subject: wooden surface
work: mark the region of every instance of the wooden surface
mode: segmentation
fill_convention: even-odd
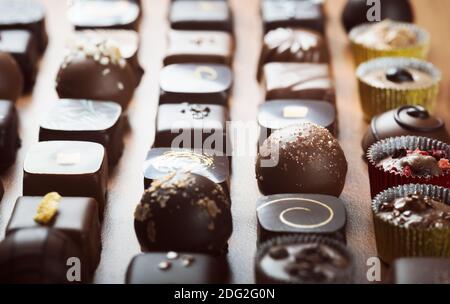
[[[133,211],[143,191],[142,166],[146,154],[154,139],[154,123],[158,100],[158,78],[166,46],[165,36],[168,26],[166,21],[168,0],[144,0],[144,17],[141,29],[142,43],[140,57],[146,73],[128,112],[131,124],[131,131],[127,136],[124,154],[118,166],[111,176],[109,186],[109,202],[106,210],[102,236],[103,248],[101,262],[95,277],[95,283],[123,283],[126,269],[131,258],[140,252],[133,226]],[[366,283],[366,260],[376,254],[370,209],[369,186],[366,166],[361,157],[360,141],[367,126],[363,121],[358,99],[354,69],[345,34],[340,25],[340,14],[345,0],[328,0],[327,9],[329,16],[328,35],[333,61],[333,70],[336,80],[340,130],[339,139],[349,161],[349,171],[342,199],[346,201],[349,216],[347,230],[348,244],[354,252],[357,259],[357,282]],[[71,28],[66,19],[66,1],[56,0],[44,0],[48,12],[47,25],[50,37],[50,45],[41,63],[38,80],[33,95],[22,98],[17,104],[20,114],[23,146],[19,151],[16,164],[2,176],[6,192],[0,207],[0,230],[2,238],[16,199],[22,192],[23,161],[26,151],[38,138],[39,120],[57,98],[54,86],[56,74],[63,57],[64,42]],[[255,79],[255,72],[260,48],[261,34],[258,0],[232,0],[231,4],[234,12],[237,42],[237,52],[234,65],[235,82],[231,113],[233,121],[250,122],[255,120],[257,106],[261,101],[261,93]],[[232,195],[233,205],[234,231],[230,243],[229,259],[235,283],[253,283],[253,258],[256,248],[255,201],[259,195],[254,174],[254,155],[237,155],[233,161]],[[431,31],[433,46],[430,60],[444,71],[441,99],[438,110],[450,126],[449,102],[449,79],[446,70],[450,61],[450,47],[448,39],[450,0],[414,0],[418,24]],[[246,140],[256,143],[256,133]],[[236,148],[241,148],[242,143],[237,143]]]

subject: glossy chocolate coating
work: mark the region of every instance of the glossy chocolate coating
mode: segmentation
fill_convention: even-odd
[[[0,244],[0,283],[17,284],[65,284],[70,283],[67,278],[67,273],[71,266],[67,266],[67,263],[70,258],[77,258],[81,260],[82,254],[81,250],[71,238],[58,230],[45,227],[21,229],[12,233],[4,240]],[[90,279],[87,263],[81,263],[81,282],[89,283]]]
[[[126,276],[126,284],[215,284],[226,283],[228,280],[228,275],[229,271],[227,262],[225,257],[215,257],[201,254],[181,253],[170,252],[168,253],[150,253],[139,255],[133,258],[128,268]]]
[[[23,89],[23,78],[22,73],[19,66],[13,57],[7,53],[0,52],[0,100],[9,100],[15,102],[21,96]],[[1,38],[1,32],[0,35]]]
[[[171,30],[168,35],[168,50],[164,62],[165,65],[184,63],[202,63],[223,64],[231,67],[233,55],[233,41],[231,36],[229,33],[217,31],[198,31],[176,30]]]
[[[101,231],[97,203],[94,199],[81,197],[62,197],[58,204],[57,214],[52,222],[47,225],[49,227],[59,231],[70,237],[81,251],[81,262],[87,264],[92,276],[100,260],[101,250]],[[16,202],[13,212],[6,229],[6,235],[7,237],[17,231],[22,229],[43,227],[33,220],[39,205],[43,197],[20,197]]]
[[[346,209],[343,201],[335,197],[325,195],[303,194],[281,194],[279,195],[273,195],[260,198],[257,203],[258,237],[259,242],[263,242],[275,237],[283,235],[296,234],[316,234],[324,236],[329,236],[339,240],[345,241]]]
[[[228,112],[224,106],[203,104],[194,104],[183,103],[179,104],[163,104],[159,106],[156,125],[156,132],[155,141],[153,146],[157,148],[168,147],[204,150],[202,149],[215,150],[223,155],[227,155],[227,149],[231,149],[230,143],[228,142],[226,121],[228,121]]]
[[[393,280],[395,284],[450,284],[450,259],[440,258],[403,258],[395,261],[393,267]]]
[[[263,46],[259,63],[258,79],[261,75],[262,69],[265,64],[271,62],[295,62],[318,63],[329,63],[329,58],[327,45],[324,38],[320,33],[302,28],[278,28],[267,33],[264,37]]]
[[[304,100],[273,100],[262,104],[259,108],[258,121],[260,128],[260,134],[259,143],[262,144],[267,137],[276,130],[293,125],[305,122],[311,122],[326,128],[333,134],[336,134],[336,108],[328,102],[324,101]]]
[[[325,100],[335,105],[335,91],[328,65],[324,64],[304,63],[268,63],[263,67],[264,86],[266,94],[266,100],[283,99],[300,99]]]
[[[370,146],[380,140],[391,137],[406,136],[421,136],[436,139],[447,143],[450,142],[449,136],[445,126],[444,121],[428,113],[427,110],[420,106],[406,106],[385,113],[373,118],[369,128],[362,141],[362,147],[365,153]]]
[[[34,145],[29,149],[24,161],[23,196],[42,196],[55,191],[63,196],[82,197],[93,197],[99,204],[99,213],[102,218],[106,200],[108,173],[107,158],[104,147],[99,144],[89,142],[71,141],[50,141],[46,142],[40,142]]]
[[[0,30],[0,51],[2,52],[9,53],[15,60],[19,66],[22,73],[23,83],[23,91],[27,93],[31,91],[35,83],[38,70],[38,59],[39,61],[38,47],[35,39],[30,32],[23,30]]]
[[[172,103],[180,103],[187,102],[201,104],[215,104],[227,107],[233,79],[232,72],[228,66],[220,64],[173,64],[163,68],[160,77],[160,84],[161,90],[159,104]]]
[[[412,22],[414,21],[414,15],[412,7],[409,0],[380,0],[381,20],[388,19],[397,21]],[[356,26],[368,22],[367,15],[368,11],[372,6],[367,4],[367,0],[348,0],[348,1],[343,12],[342,19],[343,24],[347,32]]]
[[[107,152],[109,161],[111,165],[117,164],[122,154],[124,146],[123,139],[124,133],[124,129],[121,106],[116,103],[100,101],[62,99],[55,103],[53,107],[49,110],[40,124],[39,141],[50,141],[59,140],[96,142],[104,146]]]
[[[93,43],[97,44],[106,41],[108,43],[112,43],[120,49],[121,56],[126,59],[135,74],[137,82],[136,86],[139,85],[142,78],[145,72],[140,63],[138,54],[139,52],[140,41],[138,33],[132,30],[122,30],[106,29],[104,30],[98,29],[96,30],[82,30],[74,32],[74,37],[70,43],[74,47],[81,42],[82,43]]]
[[[60,98],[101,100],[106,101],[113,101],[119,103],[124,110],[131,101],[137,82],[133,69],[121,55],[117,47],[103,44],[93,49],[73,49],[65,59],[59,70],[56,81],[56,89]]]
[[[227,242],[232,232],[232,221],[230,203],[228,197],[222,187],[203,176],[187,173],[171,174],[160,180],[155,181],[149,189],[145,191],[143,196],[135,211],[135,228],[138,240],[143,251],[167,251],[171,250],[188,252],[209,253],[217,255],[224,253],[227,248]]]
[[[205,151],[201,152],[186,149],[154,148],[149,151],[144,166],[144,186],[147,190],[155,180],[161,179],[173,172],[191,172],[205,177],[218,184],[229,194],[230,172],[230,165],[227,157],[218,155],[213,151]]]
[[[227,2],[219,1],[194,1],[179,1],[173,2],[170,9],[169,20],[172,28],[179,30],[208,30],[232,32],[233,29],[231,13]]]
[[[305,0],[307,1],[289,0],[282,1],[276,0],[263,0],[261,4],[262,6],[262,14],[264,33],[277,28],[294,27],[302,27],[314,30],[323,33],[325,29],[325,19],[322,5],[313,1]]]
[[[338,142],[325,128],[309,123],[287,127],[276,131],[264,142],[259,151],[256,164],[256,176],[260,191],[265,195],[291,193],[309,193],[330,195],[338,198],[344,188],[347,170],[347,162],[344,154]]]
[[[18,131],[19,120],[16,108],[10,101],[0,100],[0,170],[4,170],[10,166],[15,162],[17,151],[20,148],[21,142]]]
[[[101,0],[92,0],[88,1],[80,0],[74,0],[68,11],[68,18],[75,28],[76,30],[91,29],[124,29],[137,31],[139,27],[140,16],[141,12],[138,4],[132,1],[118,0],[113,1]]]
[[[43,54],[48,44],[48,37],[45,22],[45,9],[43,5],[40,1],[32,0],[0,0],[0,30],[8,29],[25,30],[32,34],[38,46],[39,53]]]

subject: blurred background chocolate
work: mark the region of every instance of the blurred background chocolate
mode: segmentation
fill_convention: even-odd
[[[111,165],[116,165],[122,154],[124,147],[123,139],[124,133],[124,127],[121,107],[117,103],[102,101],[62,99],[54,103],[54,105],[40,122],[39,141],[86,141],[99,143],[104,146],[108,155],[108,160]]]
[[[216,64],[173,64],[163,68],[160,75],[160,104],[173,103],[177,104],[186,102],[198,104],[212,104],[221,105],[227,108],[233,80],[232,71],[226,65]]]
[[[57,284],[80,283],[89,283],[91,280],[87,267],[88,263],[80,262],[81,269],[81,282],[70,282],[67,275],[69,269],[67,262],[74,261],[74,257],[79,262],[81,261],[82,255],[81,249],[70,237],[55,229],[43,227],[16,230],[0,243],[0,283],[7,284]]]
[[[345,241],[346,211],[345,206],[343,201],[335,197],[325,195],[303,194],[279,194],[260,198],[257,202],[258,241],[263,242],[275,237],[292,234],[313,234],[330,237],[341,241]]]
[[[188,173],[172,173],[162,179],[154,181],[144,193],[135,211],[135,229],[142,251],[171,251],[206,253],[218,255],[227,253],[227,243],[232,231],[231,204],[227,195],[221,186],[207,178],[196,174]]]
[[[22,29],[31,33],[36,41],[40,55],[44,52],[48,43],[48,37],[45,22],[45,9],[41,2],[36,0],[0,0],[0,30],[9,29]]]
[[[271,100],[260,105],[258,113],[258,122],[260,129],[259,143],[262,144],[266,138],[272,134],[276,130],[293,125],[299,124],[305,122],[310,122],[326,128],[335,136],[337,132],[336,119],[337,119],[335,106],[326,101],[304,100]]]
[[[445,122],[441,119],[432,115],[424,108],[420,106],[404,106],[382,114],[372,119],[369,128],[362,141],[362,147],[364,152],[366,152],[370,146],[378,141],[391,137],[405,136],[410,135],[427,137],[439,140],[448,143],[450,142],[449,135],[445,127]]]
[[[68,18],[76,30],[91,29],[124,29],[138,31],[141,13],[139,4],[134,1],[122,0],[109,1],[107,0],[73,0],[68,11]]]
[[[125,58],[121,54],[120,49],[116,46],[103,42],[95,46],[90,44],[82,46],[78,48],[71,48],[65,58],[59,70],[56,81],[56,89],[60,98],[77,99],[86,99],[118,102],[125,111],[132,98],[136,87],[137,81],[135,74]]]
[[[164,65],[167,65],[181,63],[203,63],[222,64],[231,66],[233,57],[233,49],[234,49],[232,36],[228,33],[219,31],[205,31],[170,30],[168,37],[168,50],[164,60]]]
[[[181,30],[206,30],[232,32],[233,30],[233,26],[232,15],[228,3],[225,1],[216,1],[212,0],[198,1],[186,0],[188,1],[176,1],[172,2],[169,15],[169,19],[172,29]]]
[[[4,170],[11,166],[15,162],[16,158],[17,151],[21,145],[21,141],[19,135],[19,120],[17,111],[13,103],[9,101],[4,100],[0,100],[0,171]]]
[[[139,255],[133,258],[128,268],[126,276],[126,284],[223,284],[228,282],[229,271],[227,261],[225,257],[215,257],[207,255],[195,253],[179,253],[174,251],[165,253],[150,253]]]
[[[287,0],[283,1],[275,0],[261,0],[261,7],[263,23],[263,29],[265,33],[276,28],[293,27],[303,27],[323,33],[325,29],[325,19],[322,4],[317,1],[309,0],[297,1],[299,0]]]
[[[260,78],[262,69],[265,64],[271,62],[296,62],[319,63],[328,63],[329,61],[328,49],[325,39],[320,33],[310,30],[302,28],[278,28],[267,33],[264,37],[262,50],[258,67],[258,79]]]
[[[6,100],[16,102],[21,95],[23,90],[23,76],[20,68],[13,57],[7,53],[0,52],[0,100]],[[1,48],[1,38],[0,40],[0,50]]]
[[[380,6],[381,20],[388,19],[397,21],[412,22],[414,21],[414,12],[409,0],[380,0]],[[368,5],[366,0],[348,0],[342,15],[342,22],[347,32],[348,32],[353,28],[358,25],[369,22],[368,17],[368,12],[374,5]]]
[[[30,32],[23,30],[0,30],[0,51],[7,53],[14,57],[21,70],[23,79],[23,89],[25,93],[29,93],[32,89],[35,83],[38,70],[38,62],[39,60],[38,47],[35,39]]]

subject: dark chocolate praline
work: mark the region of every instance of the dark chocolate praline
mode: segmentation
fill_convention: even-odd
[[[24,82],[22,73],[19,66],[12,56],[7,53],[0,52],[0,100],[8,100],[13,102],[17,101],[21,94],[22,94]]]
[[[343,151],[338,142],[327,129],[311,123],[304,123],[287,127],[273,132],[260,148],[256,163],[256,176],[260,191],[265,195],[289,193],[303,193],[324,194],[339,197],[344,187],[347,171],[347,162]]]

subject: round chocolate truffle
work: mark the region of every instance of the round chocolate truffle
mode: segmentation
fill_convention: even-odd
[[[120,49],[114,45],[104,41],[98,44],[83,43],[71,49],[65,59],[58,73],[56,83],[56,89],[60,98],[79,99],[86,99],[112,101],[119,103],[125,109],[132,99],[137,81],[132,69],[125,58],[121,54]]]
[[[162,179],[154,181],[145,192],[135,212],[135,230],[143,251],[178,251],[217,254],[221,254],[226,251],[227,243],[232,231],[232,223],[230,202],[222,187],[205,177],[190,173],[173,173]]]
[[[22,93],[23,87],[23,76],[21,72],[20,68],[12,56],[7,53],[0,52],[0,99],[8,100],[15,102],[19,98]]]
[[[338,142],[327,129],[311,123],[305,123],[298,125],[291,126],[276,131],[264,142],[259,151],[256,164],[256,175],[260,191],[265,195],[289,193],[303,193],[331,195],[337,197],[341,194],[344,186],[347,172],[347,162],[343,151]]]
[[[380,0],[381,20],[388,19],[397,21],[412,22],[414,21],[414,15],[412,7],[409,0]],[[368,22],[368,16],[369,11],[373,6],[368,5],[366,0],[349,0],[347,3],[343,12],[342,19],[343,24],[347,32],[348,32],[354,27]]]

